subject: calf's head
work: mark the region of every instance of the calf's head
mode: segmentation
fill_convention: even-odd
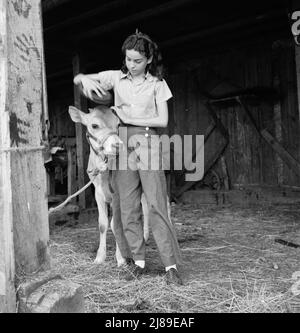
[[[89,109],[90,113],[85,113],[76,108],[72,106],[69,107],[69,112],[71,119],[75,122],[81,123],[87,127],[87,135],[92,149],[99,155],[103,154],[107,156],[115,156],[118,152],[118,150],[122,148],[123,144],[117,134],[117,129],[119,120],[112,110],[106,106],[100,105],[93,109]]]

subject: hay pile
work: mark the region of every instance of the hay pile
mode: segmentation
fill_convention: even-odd
[[[108,233],[108,256],[105,264],[100,266],[93,264],[98,244],[98,227],[94,222],[54,228],[51,233],[51,253],[53,270],[68,279],[83,286],[87,313],[98,312],[120,313],[125,312],[161,312],[165,313],[196,312],[243,312],[300,312],[300,296],[293,295],[289,290],[293,283],[291,276],[294,271],[300,270],[300,250],[275,243],[274,238],[279,237],[295,241],[300,234],[300,208],[293,206],[275,206],[248,209],[229,207],[225,208],[181,206],[177,205],[172,208],[172,215],[176,228],[180,245],[182,249],[184,264],[180,269],[185,283],[183,287],[167,286],[164,280],[164,272],[152,237],[147,247],[147,255],[148,273],[140,279],[128,282],[122,279],[114,257],[115,246],[112,232]]]

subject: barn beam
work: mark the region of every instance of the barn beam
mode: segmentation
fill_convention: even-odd
[[[58,6],[62,5],[71,1],[73,0],[45,0],[43,1],[42,2],[42,9],[44,13],[49,11],[57,7]]]
[[[58,30],[69,26],[75,24],[80,23],[83,21],[100,14],[102,15],[108,12],[115,10],[119,10],[124,7],[130,4],[130,0],[115,0],[104,4],[91,10],[92,11],[85,12],[82,14],[65,20],[57,24],[47,27],[44,28],[44,32],[47,33],[54,32]]]
[[[122,19],[108,23],[94,29],[88,31],[81,34],[78,34],[73,37],[73,40],[80,41],[86,39],[90,39],[94,37],[99,36],[105,33],[109,33],[114,30],[119,29],[124,26],[138,22],[146,19],[155,17],[165,13],[171,10],[174,10],[193,2],[195,2],[198,0],[173,0],[158,6],[154,8],[148,9],[144,11],[136,13],[130,16],[127,16]]]
[[[285,11],[284,13],[283,10],[275,10],[264,14],[252,16],[250,17],[232,21],[225,23],[221,25],[214,26],[213,28],[203,29],[199,31],[189,34],[175,37],[166,41],[160,42],[160,46],[165,48],[186,42],[190,42],[190,41],[195,39],[202,38],[210,36],[216,36],[221,33],[222,34],[231,30],[238,29],[254,23],[256,24],[264,22],[270,19],[278,18],[285,15]]]
[[[43,155],[45,135],[43,131],[45,115],[45,103],[43,75],[43,48],[40,0],[33,0],[29,3],[0,0],[0,81],[0,225],[0,312],[16,312],[15,282],[15,275],[21,277],[39,270],[48,268],[50,264],[48,215],[46,181],[46,174]]]

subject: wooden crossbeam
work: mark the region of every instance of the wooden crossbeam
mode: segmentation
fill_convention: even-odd
[[[216,35],[219,33],[223,34],[226,32],[241,28],[242,26],[246,26],[250,24],[262,22],[272,18],[278,18],[286,13],[282,10],[275,10],[269,12],[265,14],[257,15],[246,18],[231,21],[225,23],[221,25],[215,25],[214,27],[205,29],[198,30],[197,32],[192,33],[181,36],[177,36],[173,38],[166,41],[160,43],[160,46],[165,48],[168,47],[190,41],[196,39]]]
[[[100,14],[102,15],[108,12],[110,12],[114,10],[120,10],[130,3],[130,0],[114,0],[116,1],[111,1],[93,9],[76,16],[70,18],[48,27],[45,27],[44,30],[45,33],[51,33],[74,24],[80,23],[84,20],[86,20],[92,17],[96,16]]]
[[[73,0],[45,0],[43,1],[42,2],[42,9],[44,13],[49,11],[56,7],[64,4]]]
[[[287,165],[290,169],[294,171],[299,177],[300,175],[300,163],[287,151],[284,148],[264,127],[262,130],[256,122],[251,112],[247,107],[243,101],[241,97],[237,97],[237,100],[240,104],[244,112],[248,117],[260,136],[265,140]]]
[[[80,41],[93,38],[93,37],[101,35],[105,33],[108,33],[123,26],[137,22],[143,20],[155,17],[170,11],[171,10],[177,9],[190,3],[198,1],[196,0],[173,0],[153,8],[148,9],[141,12],[136,13],[130,16],[127,16],[119,20],[108,23],[100,26],[96,28],[83,33],[74,35],[73,40]]]
[[[208,138],[216,127],[225,139],[224,145],[220,146],[219,148],[211,158],[207,161],[205,161],[204,172],[204,178],[207,173],[215,164],[222,155],[224,152],[228,144],[229,140],[229,135],[227,130],[224,126],[212,107],[209,102],[206,102],[205,104],[214,122],[214,127],[212,123],[207,130],[208,135],[205,141],[206,142]],[[177,198],[179,197],[186,191],[199,182],[200,181],[190,181],[188,182],[187,182],[179,189],[174,194]]]
[[[213,167],[220,157],[224,152],[228,144],[228,142],[224,142],[226,143],[220,147],[219,148],[214,155],[214,156],[211,157],[210,160],[205,163],[204,174],[204,175]],[[194,185],[198,183],[200,181],[188,181],[190,182],[186,182],[175,194],[175,195],[177,198],[181,196],[184,192],[188,190]]]
[[[204,136],[204,145],[208,139],[215,129],[216,127],[216,125],[214,121],[212,121],[207,128],[205,133]],[[177,171],[179,172],[177,173],[179,176],[180,177],[178,181],[180,182],[183,177],[185,177],[185,172],[190,169],[190,165],[189,164],[186,168],[181,171]],[[192,158],[190,163],[191,165],[193,160],[194,161],[196,157],[197,152],[194,152],[194,155],[193,153]],[[202,147],[201,148],[202,150]]]

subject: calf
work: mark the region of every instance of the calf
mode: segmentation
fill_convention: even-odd
[[[88,167],[88,172],[89,176],[93,181],[95,188],[95,197],[97,204],[99,215],[98,219],[100,235],[100,240],[96,258],[94,262],[97,264],[103,264],[106,258],[106,237],[109,224],[107,210],[107,203],[111,203],[112,199],[112,194],[110,190],[108,163],[111,163],[116,156],[118,150],[123,144],[117,134],[117,129],[119,120],[109,107],[100,105],[93,109],[90,109],[90,113],[85,113],[72,106],[69,107],[69,113],[73,121],[81,123],[87,127],[87,136],[90,146],[90,153]],[[146,242],[149,236],[148,208],[144,194],[141,199],[144,218],[144,236]],[[117,243],[116,244],[116,259],[119,267],[126,262],[122,256]],[[113,217],[111,218],[111,228],[115,236],[115,231]]]

